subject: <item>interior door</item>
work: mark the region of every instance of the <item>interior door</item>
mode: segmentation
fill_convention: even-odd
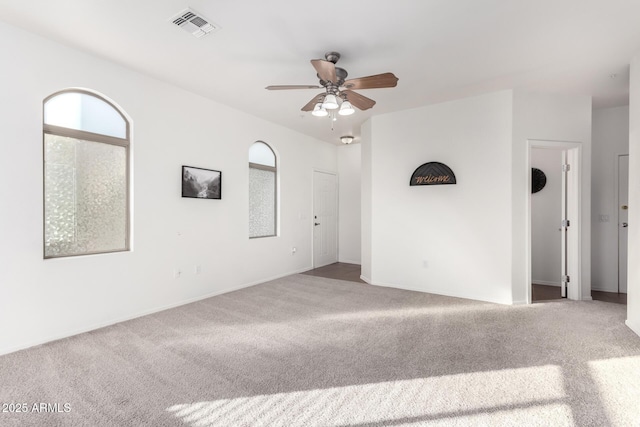
[[[570,227],[568,205],[568,196],[569,190],[568,181],[568,174],[570,171],[570,166],[568,162],[568,152],[565,150],[562,151],[562,175],[561,189],[562,193],[561,198],[561,244],[561,266],[562,270],[561,275],[561,298],[567,298],[567,286],[569,286],[569,278],[568,259],[569,255],[568,250],[568,235]]]
[[[618,293],[627,293],[627,266],[628,222],[628,196],[629,174],[629,155],[620,155],[618,158]]]
[[[334,263],[338,261],[338,244],[337,183],[336,175],[324,172],[314,171],[314,194],[313,243],[314,248],[313,255],[314,268],[320,267]]]

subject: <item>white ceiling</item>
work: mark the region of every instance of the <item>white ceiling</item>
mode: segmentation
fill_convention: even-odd
[[[628,66],[631,56],[640,50],[640,0],[401,0],[385,1],[359,0],[326,0],[314,2],[301,0],[191,0],[0,0],[0,20],[92,53],[254,115],[328,142],[338,143],[341,134],[359,135],[359,127],[369,116],[502,89],[517,88],[594,96],[594,108],[628,104]],[[318,84],[310,59],[324,58],[324,53],[333,49],[343,55],[338,65],[347,70],[350,78],[391,71],[400,79],[396,88],[362,90],[358,92],[377,101],[373,109],[338,119],[332,132],[330,119],[313,117],[299,109],[321,90],[267,91],[264,86],[286,84]],[[190,6],[222,29],[199,40],[170,23],[171,17]]]

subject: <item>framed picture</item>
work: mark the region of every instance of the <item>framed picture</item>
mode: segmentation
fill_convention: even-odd
[[[190,198],[213,199],[221,199],[221,172],[219,171],[187,166],[182,166],[182,197]]]

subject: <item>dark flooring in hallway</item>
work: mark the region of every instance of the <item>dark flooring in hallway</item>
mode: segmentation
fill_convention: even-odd
[[[340,263],[336,263],[310,270],[306,272],[302,273],[303,274],[321,277],[336,279],[361,283],[366,283],[360,279],[361,271],[361,266],[356,264]]]
[[[547,285],[533,284],[532,287],[532,301],[537,302],[550,300],[561,299],[560,287]],[[627,294],[623,293],[618,293],[598,291],[593,291],[591,292],[593,300],[622,304],[627,304]]]
[[[310,270],[302,274],[362,283],[366,283],[360,278],[361,272],[361,266],[356,264],[341,263],[336,263]],[[537,302],[560,299],[560,287],[546,285],[532,284],[532,301]],[[627,304],[627,294],[611,293],[613,292],[592,291],[592,296],[593,300],[597,300],[614,303]]]

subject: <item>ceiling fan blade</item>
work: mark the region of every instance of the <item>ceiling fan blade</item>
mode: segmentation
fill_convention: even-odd
[[[322,80],[331,82],[336,83],[337,81],[335,66],[335,64],[325,60],[318,59],[310,61],[316,70],[319,76]]]
[[[321,88],[321,86],[315,85],[275,85],[271,86],[268,86],[264,89],[271,90],[281,90],[300,89],[317,89]]]
[[[313,111],[314,108],[317,103],[322,101],[325,94],[321,93],[317,95],[310,101],[304,106],[303,106],[301,110],[304,111]]]
[[[394,74],[389,72],[381,74],[358,78],[350,79],[344,82],[343,86],[348,89],[362,89],[385,88],[394,87],[397,85],[398,79]]]
[[[354,106],[361,110],[366,110],[372,108],[376,103],[376,101],[359,94],[350,90],[341,91],[341,94],[344,94],[349,102]]]

